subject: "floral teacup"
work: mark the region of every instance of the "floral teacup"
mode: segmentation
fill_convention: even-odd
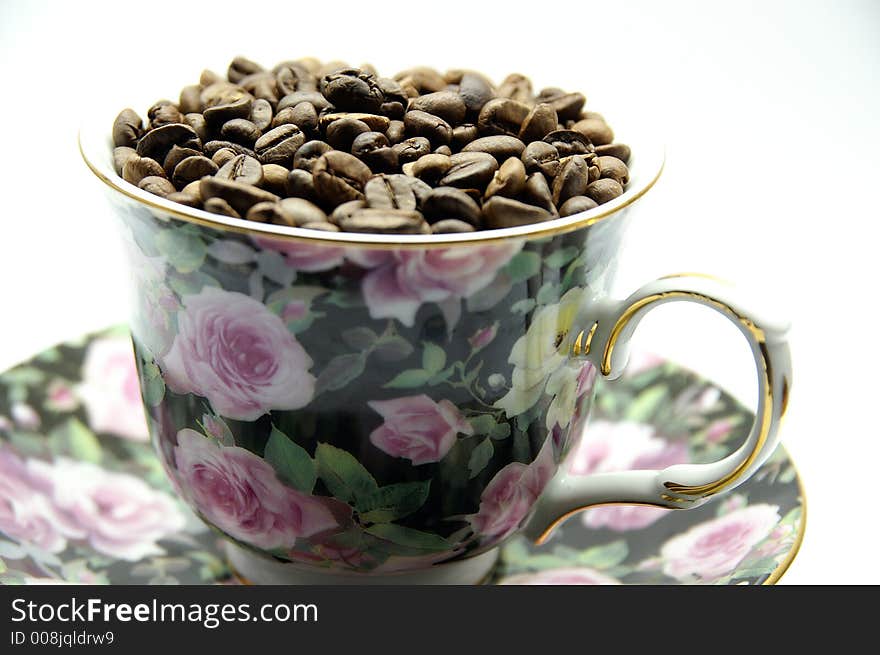
[[[109,133],[112,116],[81,132],[81,147],[89,167],[106,185],[123,227],[134,294],[131,327],[151,435],[160,458],[180,494],[206,522],[229,539],[229,558],[242,576],[256,582],[476,582],[490,569],[498,544],[521,529],[540,542],[561,519],[592,504],[624,502],[671,508],[692,508],[746,480],[772,452],[788,392],[790,368],[784,331],[746,312],[720,284],[700,276],[676,276],[651,283],[621,302],[608,297],[631,205],[654,184],[662,167],[662,149],[636,132],[623,132],[633,147],[630,184],[623,196],[588,212],[535,225],[466,234],[393,236],[317,232],[228,218],[181,206],[141,191],[114,174]],[[720,462],[570,478],[556,471],[576,439],[591,439],[585,425],[597,376],[616,378],[626,364],[626,342],[643,315],[658,303],[689,299],[713,308],[730,318],[749,340],[757,364],[760,396],[756,423],[741,449]]]

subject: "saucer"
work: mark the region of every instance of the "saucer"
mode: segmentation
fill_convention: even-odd
[[[54,346],[0,375],[0,584],[238,584],[224,556],[224,540],[208,529],[177,499],[150,445],[129,338],[123,326]],[[488,582],[492,584],[774,584],[788,568],[798,551],[805,530],[805,503],[797,470],[781,446],[753,478],[716,502],[686,511],[623,505],[596,506],[571,518],[540,548],[519,537],[505,543]],[[576,448],[564,465],[575,473],[658,467],[695,460],[720,460],[744,438],[754,414],[709,381],[656,356],[634,354],[623,379],[600,385],[589,426],[589,447]]]

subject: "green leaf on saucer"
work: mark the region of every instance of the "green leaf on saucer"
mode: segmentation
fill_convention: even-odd
[[[626,410],[626,418],[631,421],[644,423],[648,422],[665,403],[669,389],[668,385],[662,383],[650,387],[639,393],[629,405]]]
[[[422,364],[423,368],[433,374],[435,374],[442,370],[446,363],[446,353],[442,348],[431,342],[424,342],[424,348],[422,358]]]
[[[490,434],[497,424],[493,415],[489,414],[482,414],[473,417],[469,417],[468,421],[473,429],[475,434]]]
[[[314,462],[306,451],[273,425],[269,440],[265,446],[264,455],[265,459],[275,470],[279,478],[297,489],[306,493],[312,493],[317,477],[317,472]]]
[[[414,348],[405,338],[398,335],[393,335],[389,336],[383,336],[375,345],[372,352],[383,361],[394,362],[404,359],[413,353]]]
[[[364,497],[357,500],[356,506],[363,521],[377,523],[386,523],[409,515],[421,508],[429,495],[431,480],[425,480],[387,485]]]
[[[348,384],[364,372],[366,361],[366,353],[350,353],[334,357],[320,373],[315,384],[315,394],[340,389]]]
[[[341,501],[348,502],[356,502],[361,499],[366,498],[378,490],[378,485],[372,475],[348,452],[326,443],[318,443],[315,453],[318,476],[327,487],[331,494]]]
[[[49,434],[48,438],[51,450],[57,455],[64,455],[76,460],[94,463],[100,462],[102,455],[100,443],[94,433],[78,419],[74,417],[53,429]]]
[[[482,442],[473,449],[470,456],[468,464],[469,473],[469,479],[476,477],[487,465],[491,459],[494,453],[494,447],[491,438],[485,438]]]
[[[343,331],[341,335],[342,339],[348,346],[357,351],[367,350],[373,346],[379,339],[379,335],[374,331],[367,327],[359,326]]]
[[[386,388],[415,388],[425,385],[434,374],[430,371],[419,369],[409,369],[401,372],[390,381],[383,386]]]
[[[438,535],[417,530],[391,523],[378,523],[365,529],[365,532],[386,541],[396,544],[424,551],[430,551],[434,552],[447,550],[452,547],[448,541]]]
[[[622,563],[627,557],[629,552],[627,543],[623,540],[618,540],[608,544],[591,548],[584,551],[577,556],[576,560],[580,565],[587,566],[600,570],[604,570]]]

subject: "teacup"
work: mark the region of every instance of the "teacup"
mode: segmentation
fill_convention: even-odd
[[[654,185],[663,167],[663,151],[651,137],[626,126],[618,130],[632,146],[631,179],[623,196],[587,212],[534,225],[465,234],[401,236],[319,232],[232,219],[178,205],[138,189],[114,174],[108,115],[81,131],[80,144],[86,163],[104,184],[122,225],[134,295],[131,328],[151,435],[159,456],[177,491],[204,521],[228,539],[230,561],[242,577],[258,583],[474,583],[491,569],[499,544],[520,530],[541,542],[564,517],[600,503],[638,503],[682,510],[697,506],[745,481],[773,451],[790,384],[790,358],[783,328],[752,314],[720,283],[702,276],[680,275],[653,281],[622,301],[608,297],[632,206]],[[676,299],[701,303],[728,317],[748,339],[757,365],[759,396],[756,421],[742,447],[720,462],[572,478],[559,471],[561,462],[577,440],[591,438],[585,426],[597,377],[615,379],[626,365],[628,341],[640,319],[653,307]]]

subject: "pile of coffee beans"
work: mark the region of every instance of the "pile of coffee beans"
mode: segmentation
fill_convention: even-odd
[[[600,114],[584,110],[585,95],[552,87],[535,92],[528,77],[512,73],[497,86],[479,72],[464,70],[437,71],[424,66],[403,71],[391,78],[381,77],[369,64],[355,68],[341,62],[322,63],[310,58],[282,62],[270,70],[240,56],[230,63],[225,78],[206,69],[197,84],[183,88],[177,102],[161,99],[148,109],[146,123],[132,108],[121,111],[112,128],[115,170],[128,182],[174,202],[231,217],[325,231],[419,234],[467,232],[536,223],[589,210],[622,194],[628,181],[629,146],[614,142],[614,133]]]

